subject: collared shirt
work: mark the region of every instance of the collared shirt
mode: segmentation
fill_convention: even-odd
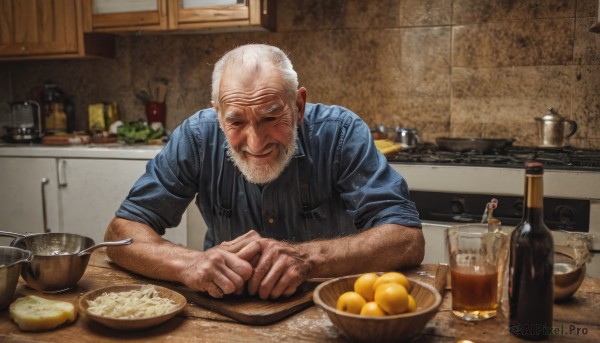
[[[376,148],[367,124],[355,114],[343,107],[318,104],[307,104],[303,121],[298,128],[297,149],[288,165],[276,180],[263,186],[248,182],[227,155],[228,142],[219,125],[216,112],[212,109],[205,109],[193,115],[174,131],[168,143],[147,165],[145,174],[137,181],[115,216],[147,224],[160,234],[164,234],[166,228],[177,226],[188,205],[194,198],[208,229],[205,239],[205,249],[237,237],[253,229],[265,237],[296,242],[354,234],[378,225],[392,223],[412,227],[422,227],[415,204],[409,199],[409,191],[405,179],[389,166],[385,158]]]

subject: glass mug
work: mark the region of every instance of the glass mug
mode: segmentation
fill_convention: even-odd
[[[462,319],[469,321],[478,321],[494,317],[498,310],[502,297],[503,288],[506,278],[506,268],[510,236],[510,230],[493,225],[483,224],[467,224],[453,226],[447,229],[446,234],[449,256],[451,276],[452,310],[455,315]]]

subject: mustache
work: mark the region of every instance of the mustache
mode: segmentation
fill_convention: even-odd
[[[245,152],[249,153],[253,155],[260,156],[269,154],[271,151],[275,149],[275,144],[271,143],[266,146],[262,151],[253,151],[249,146],[245,145],[239,148],[238,151]]]

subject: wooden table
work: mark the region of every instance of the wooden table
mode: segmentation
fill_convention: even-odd
[[[154,328],[139,332],[124,332],[113,330],[79,317],[75,323],[51,331],[35,333],[21,332],[9,318],[8,309],[0,311],[0,342],[59,342],[96,343],[123,340],[130,342],[336,342],[349,342],[347,338],[334,327],[323,310],[316,306],[311,306],[276,323],[263,326],[255,326],[243,324],[194,304],[188,304],[182,313],[164,324]],[[462,321],[451,313],[451,293],[447,291],[439,311],[419,335],[412,342],[455,342],[461,339],[467,339],[476,342],[525,342],[508,334],[506,314],[500,313],[497,317],[476,323]],[[581,342],[600,342],[600,280],[587,278],[571,301],[554,305],[554,326],[562,328],[564,335],[550,336],[550,341]],[[66,300],[76,303],[79,296],[88,291],[114,284],[150,281],[127,272],[109,263],[102,249],[98,249],[93,254],[85,274],[75,289],[58,294],[42,294],[48,298]],[[432,277],[416,275],[417,271],[435,272],[436,265],[423,265],[416,270],[406,271],[409,276],[418,278],[429,283],[434,283]],[[23,284],[21,279],[17,289],[17,296],[32,294],[41,295]]]

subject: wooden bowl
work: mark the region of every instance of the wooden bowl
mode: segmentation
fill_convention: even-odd
[[[114,329],[128,331],[139,330],[159,325],[174,317],[177,313],[181,312],[188,302],[185,297],[179,293],[164,287],[152,285],[162,298],[167,298],[175,302],[177,306],[171,311],[165,314],[158,316],[135,319],[118,319],[102,316],[89,312],[89,306],[88,301],[93,300],[104,293],[113,292],[124,292],[132,290],[139,290],[143,285],[115,285],[91,291],[82,296],[79,301],[79,312],[88,319]]]
[[[355,280],[361,275],[352,275],[333,279],[318,285],[313,294],[313,299],[316,304],[324,309],[332,323],[341,331],[353,341],[364,342],[400,342],[409,340],[420,332],[426,324],[437,312],[442,300],[441,295],[433,287],[416,280],[409,278],[411,286],[410,294],[414,297],[417,307],[416,312],[380,317],[366,317],[336,310],[337,298],[346,291],[352,291]]]

